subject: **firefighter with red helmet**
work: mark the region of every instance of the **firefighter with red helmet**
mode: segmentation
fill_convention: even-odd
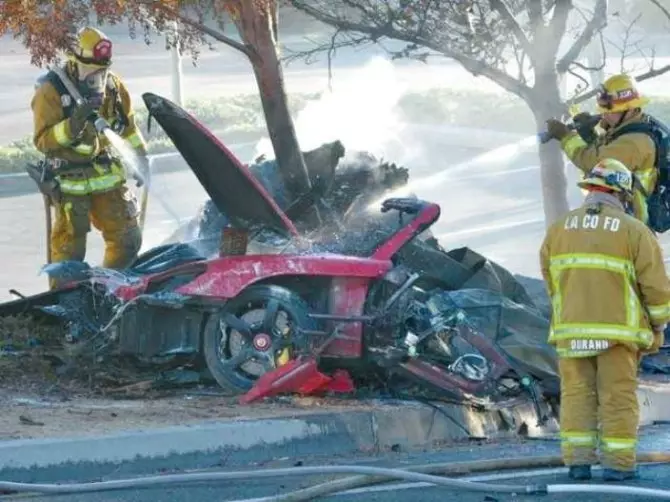
[[[582,480],[591,478],[591,465],[597,461],[596,451],[599,445],[604,479],[614,481],[630,479],[636,476],[636,449],[639,408],[636,391],[638,362],[643,354],[657,352],[663,341],[665,327],[670,319],[670,282],[666,273],[661,249],[652,231],[642,222],[625,212],[625,205],[633,194],[632,173],[617,159],[603,159],[595,165],[578,185],[588,192],[583,205],[559,218],[548,230],[540,251],[541,268],[553,306],[549,342],[557,348],[561,381],[561,401],[560,422],[562,454],[572,478]]]
[[[136,122],[129,92],[121,79],[109,70],[112,64],[112,43],[98,28],[86,27],[78,32],[76,43],[68,53],[68,59],[60,72],[52,70],[39,80],[31,104],[34,120],[34,145],[46,156],[56,187],[49,195],[55,210],[55,220],[50,237],[52,263],[70,260],[83,261],[86,253],[86,239],[92,225],[101,232],[105,245],[103,266],[120,269],[132,263],[140,249],[142,240],[136,200],[128,186],[126,171],[117,153],[113,150],[107,137],[93,125],[95,118],[102,117],[113,131],[129,143],[139,156],[142,169],[148,167],[146,147]],[[59,75],[65,74],[84,100],[78,104]],[[141,176],[133,175],[140,186]]]

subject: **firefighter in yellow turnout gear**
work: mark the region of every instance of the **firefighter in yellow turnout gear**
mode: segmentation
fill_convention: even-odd
[[[560,419],[562,455],[573,479],[590,479],[591,465],[597,461],[596,451],[599,445],[604,480],[618,481],[633,478],[636,474],[636,447],[639,410],[636,392],[638,363],[643,354],[657,352],[663,341],[663,332],[670,317],[670,282],[666,274],[661,250],[653,233],[641,222],[625,212],[624,205],[631,195],[633,174],[621,163],[613,159],[604,159],[597,164],[578,185],[588,191],[583,205],[558,219],[548,230],[540,251],[541,270],[547,285],[553,308],[549,341],[558,350],[561,381],[561,406]]]
[[[135,149],[143,163],[139,168],[146,169],[148,165],[145,143],[137,126],[128,90],[120,78],[109,71],[111,65],[112,43],[99,30],[88,27],[80,30],[76,46],[68,54],[68,60],[62,70],[76,86],[85,102],[78,106],[53,70],[38,83],[31,105],[34,117],[34,145],[48,158],[59,188],[50,196],[55,209],[55,220],[51,236],[51,262],[70,260],[84,261],[86,251],[86,240],[91,224],[100,231],[105,242],[104,267],[125,268],[137,257],[142,241],[136,201],[126,184],[125,170],[105,135],[97,131],[93,124],[95,117],[103,117],[111,127]],[[142,180],[135,176],[139,186]]]
[[[559,140],[562,148],[573,164],[585,174],[599,161],[608,158],[618,160],[634,173],[639,183],[633,186],[633,209],[635,217],[647,224],[648,217],[645,193],[650,194],[656,185],[658,176],[656,165],[656,147],[653,140],[647,134],[631,132],[619,135],[617,133],[630,124],[644,122],[649,118],[642,110],[649,100],[640,95],[635,78],[625,74],[618,74],[607,79],[601,87],[597,96],[597,112],[603,116],[599,125],[605,134],[597,135],[593,143],[589,144],[576,132],[571,130],[559,120],[551,119],[547,121],[547,131],[550,136]]]

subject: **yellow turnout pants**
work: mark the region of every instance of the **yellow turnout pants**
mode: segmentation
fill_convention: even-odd
[[[636,461],[636,448],[639,417],[639,406],[636,393],[637,385],[638,352],[636,348],[626,345],[615,345],[596,356],[581,358],[560,358],[559,365],[561,385],[560,427],[562,456],[566,465],[591,465],[597,462],[597,448],[600,447],[600,460],[603,467],[619,470],[634,470]]]
[[[131,191],[124,185],[109,191],[84,195],[64,194],[59,202],[55,204],[55,219],[50,237],[51,243],[51,259],[53,263],[69,260],[81,261],[85,260],[87,235],[91,228],[91,224],[100,231],[105,243],[105,250],[102,266],[117,269],[125,268],[132,263],[141,248],[142,238],[137,218],[138,214],[136,201]],[[56,287],[55,283],[50,280],[51,288]]]

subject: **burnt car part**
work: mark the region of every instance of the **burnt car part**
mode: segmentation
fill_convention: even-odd
[[[440,297],[412,285],[416,279],[415,274],[401,282],[400,277],[407,274],[406,268],[401,266],[390,272],[372,288],[368,309],[375,312],[374,320],[369,323],[365,333],[368,357],[386,371],[431,387],[441,398],[446,397],[453,401],[474,403],[486,407],[491,404],[526,394],[532,399],[539,425],[548,419],[541,409],[535,380],[516,365],[490,340],[480,334],[468,320],[464,311],[439,301]],[[397,309],[376,307],[379,305],[396,305]],[[394,282],[389,284],[388,278]]]
[[[98,286],[113,300],[108,317],[92,325],[126,350],[150,356],[197,349],[208,356],[207,363],[221,385],[239,390],[254,385],[258,395],[272,395],[264,390],[270,387],[288,392],[309,391],[320,388],[319,363],[333,363],[333,375],[352,364],[418,375],[466,399],[489,385],[498,396],[506,362],[497,360],[492,337],[475,337],[463,325],[429,331],[419,310],[428,290],[480,286],[507,292],[509,288],[491,263],[466,251],[462,256],[446,252],[418,237],[439,218],[440,206],[414,198],[386,199],[381,209],[369,199],[344,197],[346,236],[337,224],[323,228],[310,249],[295,248],[274,255],[225,257],[208,260],[189,247],[166,247],[148,252],[128,271],[83,270],[83,287]],[[217,209],[235,227],[251,231],[265,227],[284,237],[281,246],[304,237],[245,165],[241,164],[213,135],[183,109],[159,96],[145,93],[144,102],[199,179]],[[428,345],[444,335],[467,342],[470,346],[446,355]],[[479,367],[480,358],[458,355],[481,354],[491,365]],[[426,254],[425,271],[414,266]],[[247,363],[258,363],[260,379]],[[379,351],[392,355],[383,361],[377,356]],[[456,263],[463,274],[450,274]],[[498,375],[498,387],[489,382]],[[318,290],[316,295],[309,295],[310,288]],[[258,382],[267,376],[265,387]]]

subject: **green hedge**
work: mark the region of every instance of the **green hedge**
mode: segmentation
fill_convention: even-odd
[[[510,95],[443,89],[433,89],[428,91],[409,93],[403,96],[397,105],[397,112],[403,121],[428,124],[448,124],[468,127],[487,128],[494,130],[532,134],[535,130],[533,115],[523,101]],[[259,97],[254,94],[187,102],[185,107],[219,136],[231,141],[256,138],[267,133]],[[29,137],[0,148],[0,172],[21,172],[26,163],[40,158]],[[138,109],[137,114],[141,128],[147,139],[151,154],[173,150],[171,143],[156,123],[150,132],[146,131],[146,110]],[[670,124],[670,98],[654,98],[648,110],[660,119]],[[294,116],[302,110],[308,102],[318,98],[318,94],[297,94],[291,96],[289,105]]]

